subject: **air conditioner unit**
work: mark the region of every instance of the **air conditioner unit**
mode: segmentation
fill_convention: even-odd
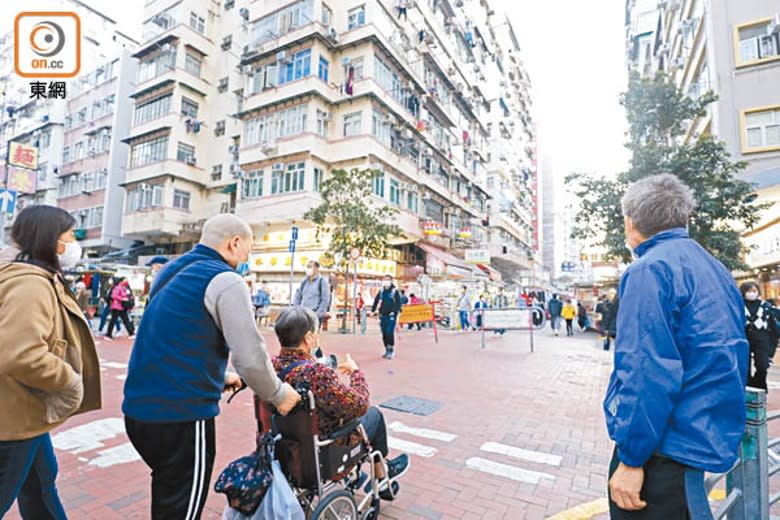
[[[339,36],[338,32],[335,28],[331,27],[328,31],[328,37],[332,43],[336,44],[337,42],[338,44]]]
[[[769,31],[769,34],[776,34],[780,33],[780,13],[779,13],[774,16],[774,17],[772,22],[770,23],[768,31]]]
[[[248,21],[249,19],[249,13],[250,15],[248,8],[244,7],[239,10],[239,14],[243,20]]]
[[[291,61],[286,52],[287,51],[278,51],[276,55],[276,61],[282,63],[288,63]]]
[[[232,37],[233,36],[229,35],[225,37],[224,37],[222,41],[221,47],[224,51],[230,48],[232,44]]]
[[[229,153],[233,154],[237,154],[239,151],[239,147],[236,145],[233,145],[229,146]]]
[[[280,163],[274,163],[273,167],[273,171],[282,171],[284,168],[284,163]]]
[[[327,112],[325,115],[324,120],[325,122],[329,122],[333,121],[333,113],[331,112]]]
[[[264,143],[262,147],[263,154],[270,155],[276,154],[277,150],[277,147],[272,143]]]
[[[195,156],[188,156],[185,161],[188,165],[192,165],[191,166],[196,164],[196,160]]]
[[[150,189],[151,188],[149,184],[145,183],[140,183],[138,186],[138,190],[142,191],[146,191]]]
[[[383,120],[384,123],[387,124],[393,124],[396,120],[396,118],[391,114],[385,114]]]

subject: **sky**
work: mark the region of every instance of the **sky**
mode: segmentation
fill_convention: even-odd
[[[490,0],[498,10],[505,9],[515,30],[533,86],[533,95],[539,138],[539,156],[547,156],[546,164],[554,164],[555,176],[559,180],[572,171],[592,171],[612,176],[626,167],[628,155],[623,146],[626,122],[623,110],[618,103],[619,93],[625,89],[627,79],[624,54],[624,0],[585,1],[581,0]],[[87,2],[119,22],[121,31],[139,39],[144,1],[87,0]],[[59,7],[63,0],[1,0],[0,15],[2,32],[10,31],[15,14],[23,10]],[[497,16],[492,20],[503,20]]]

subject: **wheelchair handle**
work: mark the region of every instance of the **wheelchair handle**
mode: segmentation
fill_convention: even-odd
[[[227,400],[227,404],[230,404],[234,397],[239,393],[247,388],[248,388],[248,384],[242,378],[241,380],[241,384],[240,388],[232,392],[230,396],[229,396]]]

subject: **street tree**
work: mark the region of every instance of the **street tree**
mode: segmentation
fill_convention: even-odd
[[[316,225],[317,237],[324,236],[329,237],[328,254],[338,261],[335,267],[344,269],[348,275],[349,266],[348,259],[353,248],[357,248],[364,257],[383,258],[387,252],[389,239],[402,234],[400,227],[395,224],[398,210],[391,206],[372,203],[373,181],[380,172],[374,169],[354,169],[348,170],[341,169],[332,170],[329,178],[323,181],[320,188],[321,204],[305,213],[303,217]],[[343,319],[342,328],[346,328],[346,312]]]
[[[620,200],[628,185],[641,178],[660,173],[675,174],[694,191],[698,206],[689,222],[689,235],[732,270],[746,268],[742,259],[745,251],[740,240],[740,231],[751,228],[759,221],[761,212],[767,205],[751,203],[754,186],[736,177],[748,164],[741,161],[733,161],[724,143],[709,134],[687,136],[690,122],[706,115],[708,108],[717,98],[711,91],[695,99],[685,96],[667,75],[661,73],[652,78],[643,78],[634,73],[630,78],[628,89],[621,97],[620,103],[626,110],[629,126],[627,147],[631,154],[630,168],[613,179],[591,173],[575,173],[567,176],[566,182],[580,201],[580,210],[576,217],[572,236],[605,247],[609,257],[629,262],[631,253],[626,249]]]

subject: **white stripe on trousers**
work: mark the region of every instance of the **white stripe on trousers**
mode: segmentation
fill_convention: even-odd
[[[203,419],[201,422],[201,458],[200,473],[198,487],[198,492],[194,510],[193,511],[193,520],[195,520],[199,517],[198,513],[199,505],[203,496],[204,489],[208,484],[205,480],[205,471],[208,464],[207,457],[206,423]]]
[[[205,426],[203,421],[195,421],[195,445],[194,458],[193,479],[190,498],[187,513],[184,520],[195,520],[197,516],[199,502],[202,490],[203,471],[205,468],[205,436],[204,434]],[[200,455],[203,451],[203,456]]]

